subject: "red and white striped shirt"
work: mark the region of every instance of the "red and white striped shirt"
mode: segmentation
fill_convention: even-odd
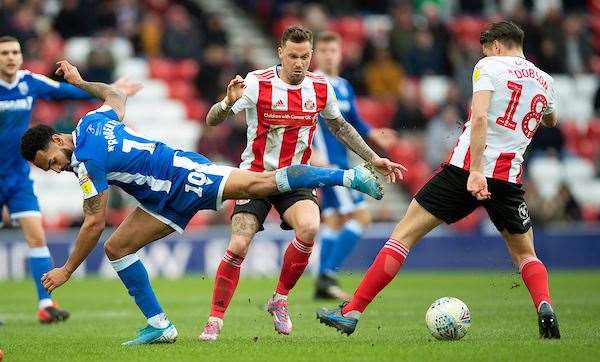
[[[341,116],[335,96],[334,90],[323,75],[307,72],[302,82],[297,85],[289,85],[278,77],[276,66],[268,68],[251,72],[245,78],[246,87],[243,95],[232,107],[233,112],[237,113],[242,110],[246,110],[247,134],[247,145],[242,155],[242,161],[240,168],[259,172],[275,170],[293,164],[306,164],[310,158],[312,139],[317,123],[317,116],[319,112],[325,119],[335,119]]]
[[[540,124],[543,115],[554,112],[555,104],[555,91],[552,77],[538,68],[532,63],[523,58],[508,56],[494,56],[481,59],[475,67],[473,74],[473,93],[484,90],[492,91],[492,97],[487,116],[487,127],[486,144],[483,157],[483,169],[485,177],[521,184],[523,155],[533,136]],[[469,170],[471,161],[470,152],[471,122],[469,119],[450,158],[450,164]]]

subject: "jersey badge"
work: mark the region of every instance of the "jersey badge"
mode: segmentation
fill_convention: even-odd
[[[304,108],[308,111],[313,111],[315,108],[315,103],[311,99],[307,99],[304,104]]]
[[[25,82],[20,82],[18,85],[18,89],[21,95],[27,95],[29,91],[28,84]]]
[[[476,81],[479,79],[480,75],[480,68],[478,67],[477,66],[474,70],[473,75],[473,80]]]

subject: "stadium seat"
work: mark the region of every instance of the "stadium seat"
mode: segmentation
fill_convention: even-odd
[[[529,176],[535,184],[541,196],[547,199],[554,197],[563,181],[563,176],[562,165],[558,159],[554,158],[545,158],[541,157],[531,160],[529,167]]]
[[[168,85],[169,87],[169,97],[175,99],[185,102],[189,101],[195,98],[196,94],[196,90],[194,86],[189,82],[182,80],[171,81]]]
[[[390,126],[395,110],[395,105],[393,102],[379,101],[365,97],[358,97],[356,101],[359,115],[372,126],[378,128]]]
[[[53,72],[51,66],[47,63],[43,61],[39,60],[31,59],[33,60],[29,60],[23,64],[22,69],[25,69],[31,71],[31,72],[40,74],[45,75],[49,75]]]
[[[191,59],[187,59],[181,61],[176,64],[175,69],[175,75],[177,79],[189,81],[193,80],[199,72],[200,68],[199,64],[195,61]]]
[[[424,100],[428,103],[432,103],[437,106],[445,101],[448,89],[448,78],[441,76],[424,76],[421,80],[420,85],[421,93]]]
[[[162,58],[154,58],[149,60],[149,74],[151,78],[155,78],[163,80],[170,81],[174,79],[175,73],[175,63],[166,59]]]
[[[115,72],[116,77],[126,77],[133,80],[138,81],[144,80],[149,77],[149,67],[148,63],[145,59],[141,58],[132,58],[121,61],[118,65]]]
[[[563,163],[563,171],[564,179],[570,184],[584,181],[593,179],[595,170],[594,169],[594,165],[590,161],[579,158],[575,158],[571,157],[564,160]]]

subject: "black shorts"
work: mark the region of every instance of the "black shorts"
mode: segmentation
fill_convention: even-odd
[[[290,230],[294,229],[283,220],[283,215],[285,211],[297,202],[303,200],[311,200],[318,205],[315,189],[299,189],[267,197],[263,199],[237,200],[233,211],[232,216],[238,213],[249,213],[256,216],[260,225],[258,231],[264,230],[263,224],[273,205],[282,219],[281,224],[281,228],[285,230]]]
[[[477,200],[466,188],[469,172],[453,165],[444,165],[422,188],[414,197],[421,206],[438,218],[449,224],[456,222],[468,215],[481,205],[485,208],[491,220],[499,231],[507,230],[510,234],[524,234],[531,228],[531,221],[521,185],[495,179],[487,178],[488,189],[491,194],[491,199],[483,201]]]

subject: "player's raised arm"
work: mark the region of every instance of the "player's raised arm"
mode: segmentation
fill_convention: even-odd
[[[244,79],[237,74],[236,77],[230,81],[227,87],[227,93],[223,100],[214,104],[210,109],[207,115],[206,120],[207,125],[212,126],[218,125],[226,119],[235,103],[243,96],[246,87]]]
[[[125,106],[127,95],[116,87],[104,83],[96,82],[88,82],[83,80],[76,67],[71,64],[68,61],[65,60],[57,62],[58,68],[55,73],[60,76],[63,76],[66,81],[83,90],[91,94],[95,97],[101,100],[115,111],[122,122],[125,112]]]

